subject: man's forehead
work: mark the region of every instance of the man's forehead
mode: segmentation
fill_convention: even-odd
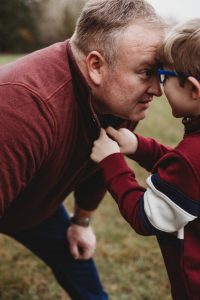
[[[121,49],[122,53],[124,51],[131,53],[136,53],[140,52],[143,55],[152,55],[152,53],[155,57],[155,52],[157,56],[162,42],[162,39],[158,37],[152,38],[154,37],[148,38],[148,36],[145,40],[145,38],[137,39],[134,37],[130,37],[132,38],[125,38],[122,40],[120,42],[118,46],[119,52]]]
[[[161,64],[160,63],[160,62],[158,58],[156,57],[158,56],[155,56],[148,59],[146,58],[143,60],[137,62],[140,63],[140,66],[143,67],[155,68],[156,67]]]
[[[124,45],[133,46],[131,47],[139,48],[143,47],[144,48],[158,47],[162,41],[164,37],[164,30],[157,28],[151,27],[153,26],[148,27],[147,24],[140,24],[135,23],[137,24],[132,24],[128,26],[124,32],[121,40]]]
[[[161,44],[163,39],[161,35],[153,35],[149,33],[148,32],[145,36],[144,34],[141,36],[134,36],[127,38],[129,39],[124,40],[124,44],[125,48],[127,44],[128,47],[130,47],[136,51],[142,51],[147,53],[156,52],[157,52]]]
[[[160,43],[150,43],[145,44],[129,43],[125,44],[127,45],[122,45],[122,49],[121,54],[122,56],[133,57],[139,56],[140,57],[140,61],[146,62],[155,65],[157,60],[159,59],[159,55],[158,57]]]

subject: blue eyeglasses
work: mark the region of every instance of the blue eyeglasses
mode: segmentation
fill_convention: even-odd
[[[168,76],[170,77],[174,77],[187,78],[187,76],[183,74],[178,73],[175,71],[160,69],[157,70],[157,71],[159,78],[160,83],[163,84],[164,84]]]
[[[159,80],[161,84],[164,84],[168,76],[171,77],[178,77],[184,79],[185,79],[190,76],[183,73],[180,73],[175,71],[160,69],[159,70],[158,68],[157,73],[159,77]],[[198,80],[200,80],[200,76],[196,77],[194,77]]]

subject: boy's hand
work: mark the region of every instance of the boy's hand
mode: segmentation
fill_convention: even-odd
[[[106,157],[114,153],[119,153],[120,151],[120,149],[117,143],[108,137],[105,130],[103,129],[101,129],[100,135],[98,139],[94,142],[91,155],[90,156],[92,160],[98,163]]]
[[[107,134],[114,140],[117,142],[120,148],[120,152],[126,155],[132,154],[136,151],[138,146],[138,142],[137,138],[134,133],[133,133],[129,130],[125,128],[120,128],[122,129],[117,130],[112,127],[108,127],[106,130]]]

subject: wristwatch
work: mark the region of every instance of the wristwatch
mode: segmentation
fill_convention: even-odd
[[[77,218],[73,216],[71,218],[71,223],[77,225],[84,227],[88,227],[90,224],[90,219],[89,217],[85,218]]]

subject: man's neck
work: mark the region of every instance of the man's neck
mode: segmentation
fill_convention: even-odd
[[[89,83],[88,72],[87,73],[86,62],[86,57],[81,50],[78,49],[75,45],[73,41],[73,36],[70,41],[70,44],[73,55],[80,70],[82,74],[87,82],[88,83]]]

